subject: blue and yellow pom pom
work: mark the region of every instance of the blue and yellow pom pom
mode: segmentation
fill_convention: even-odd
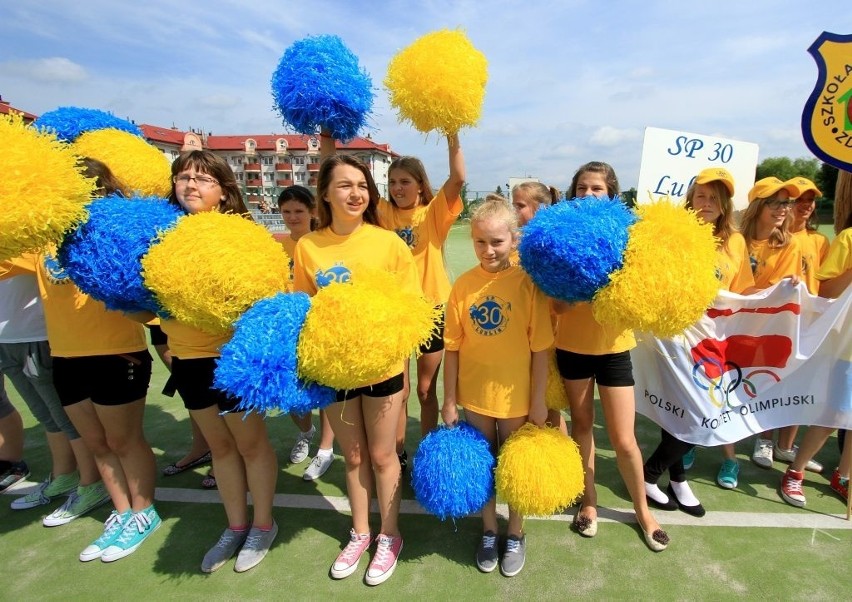
[[[538,287],[549,296],[568,303],[590,301],[598,290],[609,282],[610,274],[621,267],[628,236],[628,228],[637,218],[621,201],[588,197],[559,203],[555,205],[541,208],[524,228],[519,247],[521,265]]]
[[[569,402],[563,381],[557,365],[555,347],[549,351],[547,381],[545,395],[545,404],[548,409],[553,410],[559,410],[568,409]]]
[[[320,35],[305,38],[294,43],[286,49],[272,77],[271,86],[275,108],[284,120],[297,132],[308,135],[314,134],[321,128],[327,128],[335,139],[348,140],[354,138],[365,125],[373,104],[374,95],[370,76],[359,64],[357,58],[345,45],[339,37],[331,35]]]
[[[413,462],[411,481],[417,501],[429,512],[442,520],[460,518],[478,512],[494,494],[494,470],[495,460],[486,437],[474,427],[465,422],[461,422],[452,428],[441,426],[431,431],[421,440]]]
[[[302,331],[299,347],[300,374],[305,378],[340,390],[352,389],[377,383],[402,368],[402,364],[418,347],[429,339],[439,313],[428,300],[413,292],[401,289],[395,274],[369,269],[355,269],[349,282],[336,282],[321,288],[312,300],[312,306]]]
[[[74,152],[80,156],[96,159],[107,165],[115,176],[130,190],[142,196],[150,196],[167,197],[171,191],[171,166],[163,153],[140,137],[127,132],[114,129],[101,129],[81,134],[72,145]]]
[[[27,251],[37,251],[51,244],[58,244],[64,235],[87,217],[85,205],[89,202],[95,186],[94,180],[83,177],[77,158],[71,149],[53,135],[25,125],[20,115],[0,115],[0,229],[0,261],[16,257]]]
[[[154,292],[159,303],[175,319],[214,335],[227,333],[238,317],[259,300],[287,290],[289,279],[289,258],[265,228],[237,215],[208,212],[182,217],[175,227],[161,236],[142,260],[144,284]]]
[[[527,423],[512,434],[501,446],[496,467],[496,492],[512,508],[523,516],[547,516],[561,511],[571,505],[582,495],[584,488],[584,471],[578,447],[574,441],[555,428],[543,428]]]
[[[291,412],[301,415],[326,406],[335,401],[336,390],[304,381],[298,377],[297,345],[301,329],[311,305],[308,295],[301,293],[279,293],[272,297],[258,301],[237,320],[231,340],[222,346],[214,377],[214,386],[241,400],[236,409],[264,413],[272,411]]]
[[[117,117],[102,110],[76,107],[60,107],[42,114],[34,122],[34,126],[42,130],[53,133],[61,140],[67,142],[73,142],[82,134],[86,132],[104,129],[113,129],[127,132],[135,136],[142,137],[143,133],[139,127],[129,121]]]
[[[88,206],[89,218],[66,236],[57,252],[58,262],[80,290],[105,304],[108,309],[131,312],[143,310],[158,313],[162,311],[150,290],[144,286],[141,273],[141,259],[148,251],[154,239],[175,224],[182,212],[166,200],[156,197],[135,197],[128,199],[118,194],[93,200]]]
[[[436,131],[446,134],[457,133],[461,128],[474,126],[480,119],[487,80],[487,61],[484,55],[474,47],[465,34],[458,30],[441,30],[424,35],[392,58],[384,82],[390,93],[390,103],[398,111],[400,121],[410,121],[417,130],[425,133]]]
[[[717,260],[717,250],[711,224],[701,224],[694,213],[666,199],[637,207],[639,221],[631,226],[623,267],[611,275],[611,282],[596,295],[593,304],[595,318],[600,322],[618,327],[650,332],[663,339],[674,336],[699,320],[718,292],[719,282],[715,275]]]

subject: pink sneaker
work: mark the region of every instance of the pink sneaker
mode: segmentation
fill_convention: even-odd
[[[393,573],[397,565],[398,558],[403,546],[403,541],[400,536],[394,537],[380,533],[377,539],[377,548],[374,556],[370,564],[364,581],[369,585],[377,585],[382,583],[388,579]]]
[[[350,529],[350,541],[337,557],[330,570],[331,577],[335,579],[342,579],[349,576],[356,571],[361,557],[365,551],[369,548],[371,541],[371,537],[370,533],[362,534],[355,533],[354,529]]]

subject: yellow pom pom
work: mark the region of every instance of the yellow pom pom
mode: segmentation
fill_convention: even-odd
[[[161,151],[141,138],[130,133],[114,129],[104,129],[87,132],[78,137],[72,146],[78,155],[96,159],[107,165],[115,176],[132,191],[136,191],[143,196],[152,196],[167,197],[171,190],[171,170],[169,162]]]
[[[398,110],[400,120],[408,120],[421,132],[439,131],[445,134],[457,133],[461,128],[474,126],[480,118],[487,79],[487,61],[484,55],[474,47],[462,31],[441,30],[423,36],[393,57],[390,63],[384,84],[390,90],[390,104]]]
[[[0,229],[0,260],[6,260],[60,241],[64,234],[88,217],[85,206],[91,199],[95,183],[81,174],[77,158],[70,148],[52,135],[26,126],[19,114],[0,115]]]
[[[429,339],[439,312],[421,295],[400,289],[398,279],[391,273],[362,268],[353,271],[348,283],[333,283],[320,289],[314,297],[300,336],[298,351],[300,375],[304,378],[339,390],[352,389],[377,383],[395,370],[400,369],[403,363],[418,347]]]
[[[154,292],[161,305],[176,319],[212,334],[225,334],[236,319],[257,301],[285,290],[289,279],[289,258],[265,228],[237,215],[207,212],[182,217],[174,228],[162,234],[142,261],[144,284]]]
[[[559,372],[556,360],[556,353],[555,348],[550,350],[549,355],[547,382],[545,394],[545,403],[547,408],[551,410],[561,410],[569,408],[568,398],[562,378]]]
[[[511,435],[500,448],[495,476],[497,493],[516,511],[524,516],[545,516],[559,512],[572,504],[582,495],[584,488],[584,472],[578,446],[573,440],[555,428],[543,428],[527,423]]]
[[[593,301],[594,316],[599,322],[621,328],[648,331],[659,337],[666,338],[676,335],[697,321],[713,301],[719,289],[719,282],[715,275],[717,262],[717,248],[711,224],[701,224],[694,213],[665,199],[638,207],[639,219],[630,229],[623,268],[612,274],[610,283],[598,292]]]

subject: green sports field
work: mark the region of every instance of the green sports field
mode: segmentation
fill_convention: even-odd
[[[216,541],[226,522],[216,494],[198,488],[205,468],[158,480],[157,506],[165,523],[134,555],[111,564],[78,562],[79,551],[99,534],[110,509],[105,507],[64,526],[50,529],[41,526],[41,517],[60,503],[20,512],[8,508],[13,495],[0,496],[0,556],[6,569],[0,592],[0,600],[221,600],[452,599],[475,600],[503,599],[686,600],[754,599],[849,600],[852,584],[852,523],[845,521],[845,504],[831,492],[826,479],[840,457],[834,436],[816,458],[826,466],[826,476],[807,474],[805,484],[808,506],[802,510],[783,503],[776,490],[785,465],[767,471],[749,463],[750,443],[738,445],[741,468],[740,486],[729,492],[714,485],[721,454],[712,449],[699,449],[695,467],[690,472],[694,491],[709,512],[701,520],[678,512],[655,512],[673,540],[667,551],[656,555],[648,550],[635,523],[603,424],[597,424],[597,476],[602,523],[595,539],[584,539],[570,530],[570,515],[527,520],[527,565],[515,579],[478,572],[471,560],[481,530],[477,518],[442,522],[417,510],[407,478],[403,484],[403,514],[400,520],[405,542],[399,566],[390,581],[373,589],[362,583],[363,569],[341,582],[330,579],[327,571],[349,529],[349,517],[338,509],[345,498],[343,463],[339,456],[322,480],[310,484],[300,478],[306,464],[289,466],[287,458],[297,430],[288,418],[269,418],[270,433],[278,448],[281,467],[274,514],[281,530],[269,555],[261,565],[244,574],[233,573],[232,562],[213,575],[202,575],[198,569],[204,552]],[[188,445],[189,429],[181,401],[160,395],[166,372],[157,362],[148,398],[146,432],[161,466],[180,458]],[[27,460],[33,473],[29,481],[41,480],[50,468],[43,434],[10,386],[6,387],[25,418]],[[447,244],[449,269],[455,277],[475,263],[466,225],[455,227]],[[645,455],[658,443],[659,427],[639,416],[636,431]],[[412,395],[408,431],[410,456],[419,436],[417,400]]]

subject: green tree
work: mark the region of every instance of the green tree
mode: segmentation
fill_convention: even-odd
[[[787,157],[770,157],[765,159],[756,167],[756,180],[774,176],[783,181],[799,176],[815,181],[820,168],[819,162],[815,159],[802,158],[798,158],[794,160]]]
[[[834,197],[838,173],[838,169],[830,164],[822,163],[819,172],[814,181],[817,186],[823,193],[824,197],[831,199],[835,198]]]
[[[498,185],[495,191],[496,194],[503,195],[502,187],[499,185]]]
[[[464,206],[460,215],[461,218],[468,218],[470,214],[470,206],[471,204],[468,199],[468,185],[466,181],[462,187],[460,193],[460,197]]]

